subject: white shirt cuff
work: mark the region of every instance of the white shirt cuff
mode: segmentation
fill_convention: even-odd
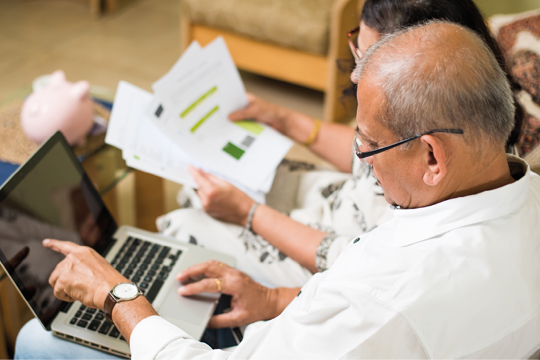
[[[195,341],[193,338],[179,328],[159,316],[155,315],[147,318],[138,323],[131,334],[130,345],[132,355],[132,359],[154,359],[163,349],[176,340],[184,338]]]
[[[191,359],[196,358],[201,359],[223,360],[228,358],[231,354],[231,352],[220,350],[214,350],[206,344],[198,341],[176,326],[159,316],[151,316],[141,321],[134,329],[130,339],[130,343],[132,359]]]

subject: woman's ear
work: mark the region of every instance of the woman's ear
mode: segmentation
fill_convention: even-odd
[[[424,168],[425,168],[423,180],[426,185],[433,186],[438,185],[447,174],[447,164],[448,156],[447,149],[442,141],[439,139],[430,135],[425,135],[420,138],[423,148]]]

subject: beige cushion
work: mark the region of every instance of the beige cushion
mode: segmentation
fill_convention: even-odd
[[[320,55],[326,55],[328,50],[331,9],[335,0],[183,0],[187,13],[192,23],[209,26],[233,32],[256,40],[268,42]]]

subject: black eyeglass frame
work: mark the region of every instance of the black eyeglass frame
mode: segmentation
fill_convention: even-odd
[[[354,144],[354,149],[357,157],[361,160],[375,155],[391,149],[426,135],[429,135],[435,133],[445,133],[460,134],[464,134],[464,131],[460,129],[434,129],[414,136],[387,146],[377,149],[371,151],[361,152],[358,146],[359,140],[357,131],[356,134]],[[360,147],[364,145],[361,143]]]

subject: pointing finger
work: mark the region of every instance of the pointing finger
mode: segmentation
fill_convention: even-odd
[[[66,256],[71,253],[75,251],[80,247],[76,244],[72,242],[66,241],[62,241],[51,239],[46,239],[44,240],[43,241],[43,246],[54,251],[61,253]]]

